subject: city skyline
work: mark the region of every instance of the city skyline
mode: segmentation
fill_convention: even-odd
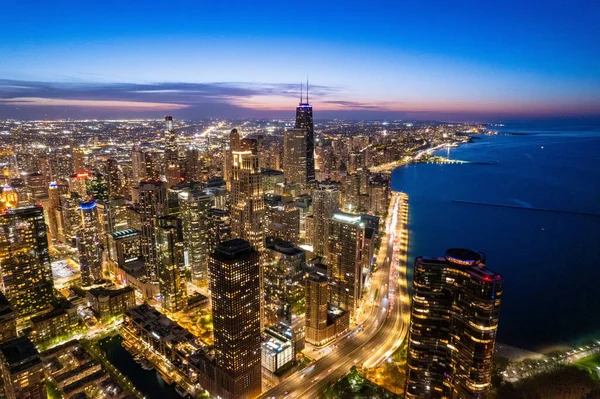
[[[298,23],[293,23],[298,5],[261,6],[239,3],[228,6],[173,3],[167,8],[156,2],[142,9],[131,4],[97,9],[91,6],[37,7],[25,10],[22,4],[7,5],[6,13],[17,16],[27,11],[27,24],[19,18],[9,19],[0,29],[1,35],[12,38],[0,44],[0,51],[11,56],[0,60],[0,117],[27,119],[150,117],[168,113],[176,118],[242,118],[263,117],[290,118],[300,95],[300,82],[309,77],[311,102],[318,111],[314,118],[465,120],[487,121],[558,117],[588,117],[600,114],[600,75],[597,70],[600,53],[596,39],[600,33],[593,19],[600,11],[598,6],[588,2],[566,5],[555,1],[522,5],[442,4],[386,4],[379,7],[365,7],[363,3],[327,4]],[[303,3],[303,8],[316,8],[317,4]]]

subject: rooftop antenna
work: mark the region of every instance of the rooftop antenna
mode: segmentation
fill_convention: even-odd
[[[303,83],[301,83],[301,95],[300,104],[304,103],[303,102]]]
[[[306,95],[307,97],[306,104],[309,104],[308,89],[308,75],[307,77],[307,84]]]

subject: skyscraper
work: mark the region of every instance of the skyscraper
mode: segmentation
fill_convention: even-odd
[[[315,273],[311,273],[307,279],[306,284],[306,340],[310,343],[319,344],[326,340],[327,314],[329,294],[328,287],[328,281],[325,275]]]
[[[416,257],[414,266],[413,297],[408,343],[407,377],[405,390],[407,398],[485,398],[490,387],[492,367],[503,281],[501,277],[485,268],[485,255],[466,249],[449,249],[443,258]]]
[[[264,202],[265,206],[265,233],[266,237],[276,237],[291,242],[296,245],[299,243],[300,229],[300,211],[295,205],[291,195],[267,195]]]
[[[260,251],[264,245],[264,229],[263,225],[264,211],[264,204],[262,180],[262,176],[258,160],[259,156],[256,151],[256,147],[245,141],[240,142],[238,133],[232,131],[231,140],[232,163],[231,180],[231,227],[233,236],[248,241],[255,249]]]
[[[74,174],[83,173],[86,171],[84,161],[84,155],[83,151],[80,147],[76,146],[71,146],[71,154],[73,166]]]
[[[162,300],[162,307],[169,312],[176,312],[184,309],[187,295],[186,283],[181,274],[184,264],[184,245],[182,224],[180,219],[170,216],[165,216],[157,219],[157,243],[158,265],[158,275],[159,287]]]
[[[142,234],[141,241],[142,254],[146,265],[146,274],[152,281],[157,282],[157,259],[155,241],[155,220],[156,218],[167,214],[167,193],[166,184],[159,180],[148,180],[140,182],[139,188],[140,209],[141,223],[141,230]]]
[[[260,323],[260,294],[259,253],[253,249],[249,242],[241,239],[234,239],[219,244],[210,258],[209,264],[214,334],[215,358],[217,369],[217,384],[222,393],[222,398],[252,398],[261,394],[261,346]]]
[[[308,94],[308,82],[307,80],[306,97],[306,102],[303,102],[302,93],[300,102],[296,109],[296,117],[295,128],[300,129],[306,129],[306,169],[307,173],[306,177],[308,182],[314,181],[315,177],[314,148],[314,129],[312,107],[309,103]]]
[[[307,182],[308,171],[307,152],[307,128],[297,129],[286,128],[284,132],[284,161],[283,170],[288,183],[297,184],[304,186]]]
[[[138,187],[139,183],[143,180],[147,178],[147,173],[146,158],[144,153],[139,149],[134,149],[131,154],[132,162],[132,174],[131,183],[132,187]]]
[[[183,224],[183,231],[186,267],[188,264],[191,272],[191,279],[194,281],[207,280],[208,276],[208,256],[215,249],[209,245],[211,230],[211,217],[208,212],[214,207],[215,200],[213,194],[204,191],[196,190],[185,190],[178,194],[180,209],[180,214]]]
[[[178,183],[180,179],[181,173],[179,162],[178,151],[177,136],[173,124],[173,120],[172,116],[165,116],[165,169],[167,184],[170,187]]]
[[[30,316],[48,309],[53,298],[53,283],[46,231],[42,206],[28,206],[9,209],[0,215],[0,270],[2,274],[2,290],[14,308],[19,318]]]
[[[79,260],[81,272],[82,284],[84,286],[92,285],[94,281],[102,278],[102,254],[100,238],[101,230],[97,206],[95,200],[85,201],[80,203],[80,208],[81,223],[77,231],[77,247],[79,255]]]
[[[263,253],[263,276],[265,320],[265,327],[275,326],[283,330],[286,336],[290,337],[295,354],[304,349],[305,323],[305,293],[304,282],[306,255],[304,251],[294,246],[292,242],[276,239],[267,238],[266,248]]]
[[[55,241],[58,240],[58,233],[59,221],[60,195],[57,183],[52,181],[49,185],[49,204],[46,209],[49,229],[49,234],[51,239]]]
[[[313,200],[312,204],[313,210],[313,236],[310,241],[314,244],[313,253],[319,256],[326,256],[327,244],[326,239],[329,234],[329,224],[334,212],[338,209],[340,193],[338,185],[332,182],[320,182],[313,191]]]
[[[201,180],[201,174],[200,151],[196,148],[188,148],[186,151],[186,181],[192,181],[196,182]]]
[[[349,312],[352,319],[355,315],[355,311],[362,293],[363,278],[362,273],[362,256],[365,234],[365,226],[360,216],[341,212],[335,212],[330,221],[327,242],[327,260],[331,269],[331,303]]]

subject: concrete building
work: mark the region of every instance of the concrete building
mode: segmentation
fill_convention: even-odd
[[[306,280],[306,342],[318,346],[322,346],[330,342],[348,330],[350,321],[349,316],[349,312],[329,304],[329,286],[327,277],[321,273],[311,272]]]
[[[217,386],[223,391],[222,398],[255,397],[261,393],[261,343],[260,320],[260,275],[259,254],[246,240],[234,239],[219,244],[211,256],[209,265],[214,333],[215,359],[217,370]]]
[[[135,306],[135,290],[131,287],[126,287],[119,289],[110,290],[105,288],[100,287],[98,288],[94,288],[88,291],[87,296],[88,305],[97,317],[101,319],[121,315],[128,309]]]
[[[232,132],[230,148],[233,157],[230,183],[231,191],[231,222],[232,236],[248,241],[259,252],[264,246],[264,203],[261,171],[259,165],[259,156],[254,145],[248,141],[240,141],[237,132]]]

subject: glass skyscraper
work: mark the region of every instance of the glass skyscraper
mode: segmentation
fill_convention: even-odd
[[[8,209],[5,213],[0,215],[0,270],[2,274],[2,290],[14,308],[19,318],[29,316],[47,310],[53,298],[53,284],[47,237],[42,206],[28,206],[26,207]]]
[[[478,399],[487,397],[490,386],[503,281],[501,277],[486,268],[484,254],[464,249],[449,249],[444,257],[417,257],[414,264],[413,297],[409,334],[406,388],[406,398],[461,398]]]

